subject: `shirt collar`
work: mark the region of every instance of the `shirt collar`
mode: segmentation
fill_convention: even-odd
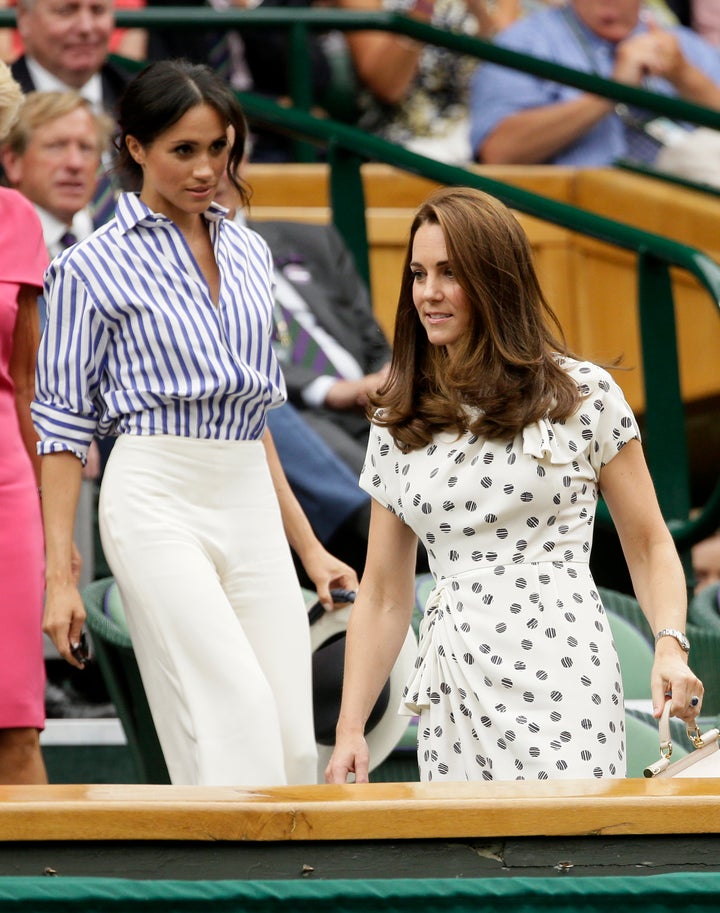
[[[64,233],[69,230],[69,226],[57,218],[41,206],[34,205],[40,219],[46,246],[50,252],[56,247]]]
[[[145,203],[141,201],[138,193],[125,192],[120,195],[116,209],[116,219],[122,233],[126,234],[138,225],[150,227],[162,224],[172,224],[172,220],[160,213],[153,212]],[[218,223],[225,219],[228,211],[225,207],[213,202],[204,212],[205,218],[209,221]]]
[[[82,240],[92,233],[93,229],[92,218],[87,208],[80,210],[74,216],[70,226],[39,205],[33,204],[41,222],[45,244],[51,257],[56,256],[62,249],[60,242],[64,235],[69,231],[73,233],[77,240]]]
[[[71,88],[43,67],[34,58],[27,56],[26,61],[35,89],[39,91],[66,91]],[[78,90],[79,94],[89,102],[94,111],[99,113],[103,112],[102,93],[102,82],[100,74],[96,73]]]

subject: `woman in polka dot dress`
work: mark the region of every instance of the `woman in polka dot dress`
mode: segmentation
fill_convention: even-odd
[[[374,498],[367,565],[349,626],[343,699],[334,754],[325,773],[328,782],[345,782],[348,772],[367,782],[368,758],[363,726],[402,643],[411,617],[417,538],[425,545],[436,582],[423,615],[417,665],[407,687],[401,712],[419,714],[418,759],[423,781],[623,777],[626,769],[622,680],[611,631],[588,565],[598,494],[602,492],[618,529],[639,600],[654,631],[684,631],[687,592],[681,564],[660,512],[643,455],[637,423],[617,384],[605,370],[572,357],[539,287],[526,236],[508,209],[490,196],[468,188],[440,189],[419,210],[412,225],[399,301],[390,379],[375,399],[376,411],[361,484]],[[673,714],[692,724],[699,713],[703,686],[690,670],[679,637],[659,637],[651,683],[656,717],[670,692]]]

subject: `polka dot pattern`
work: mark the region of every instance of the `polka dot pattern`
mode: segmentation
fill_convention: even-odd
[[[470,780],[622,777],[625,773],[624,716],[620,671],[610,629],[588,566],[597,501],[599,471],[630,439],[639,438],[637,423],[619,388],[607,372],[590,363],[562,360],[584,396],[576,413],[565,422],[540,421],[508,442],[441,433],[428,448],[403,455],[385,429],[373,425],[361,486],[410,526],[425,545],[436,581],[421,624],[418,662],[406,690],[405,707],[420,715],[417,756],[423,780]]]

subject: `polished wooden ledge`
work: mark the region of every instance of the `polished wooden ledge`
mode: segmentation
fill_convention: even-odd
[[[330,841],[604,835],[720,834],[720,779],[626,780],[427,784],[413,783],[257,788],[153,786],[149,785],[61,785],[42,787],[0,787],[0,841],[156,840],[161,841]]]

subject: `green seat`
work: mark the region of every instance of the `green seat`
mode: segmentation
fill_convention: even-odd
[[[104,578],[88,584],[81,594],[87,614],[87,624],[92,636],[95,656],[110,696],[114,703],[124,731],[132,759],[139,781],[143,783],[168,784],[170,779],[147,701],[132,645],[118,601],[110,606],[112,615],[105,612],[106,599],[115,589],[112,578]]]
[[[717,620],[713,617],[712,598],[717,598],[717,588],[707,587],[711,592],[702,591],[691,601],[688,611],[687,635],[691,643],[690,666],[703,683],[705,690],[702,708],[702,719],[709,720],[720,714],[720,615]],[[633,597],[605,589],[600,588],[599,591],[605,607],[616,615],[620,615],[636,627],[650,646],[654,648],[653,634],[638,603]]]
[[[643,637],[650,646],[654,648],[653,633],[637,600],[632,596],[610,589],[599,587],[598,592],[606,610],[612,611],[615,616],[620,616],[630,623]]]
[[[720,594],[720,584],[711,584],[703,589],[691,599],[688,608],[688,619],[689,623],[711,630],[714,629],[720,632],[720,606],[718,601]]]
[[[609,621],[620,665],[625,700],[633,700],[652,699],[650,681],[654,655],[653,649],[637,628],[624,618],[616,614],[606,606],[606,614]]]
[[[87,623],[92,635],[95,656],[123,727],[138,780],[144,783],[169,783],[170,779],[148,703],[134,652],[118,590],[112,577],[108,577],[94,582],[85,587],[82,594],[87,616]],[[317,594],[304,588],[303,596],[308,609],[317,601]],[[379,721],[376,728],[379,733],[383,721]],[[394,720],[388,713],[383,719]],[[411,745],[413,738],[411,733],[408,738]]]

